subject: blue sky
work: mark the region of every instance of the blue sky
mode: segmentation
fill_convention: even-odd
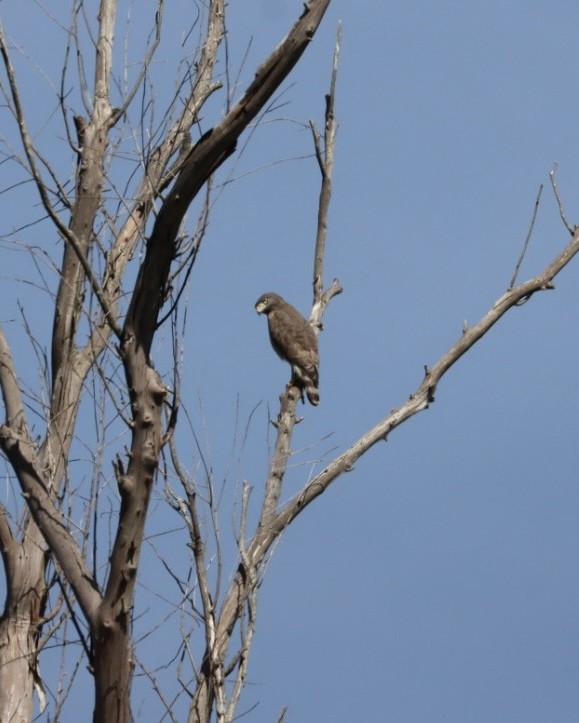
[[[326,285],[338,276],[345,290],[328,308],[321,340],[321,405],[305,408],[294,438],[295,455],[283,493],[287,500],[320,467],[408,397],[421,382],[424,364],[433,364],[460,335],[463,322],[474,323],[506,289],[526,235],[539,185],[545,186],[534,232],[519,278],[535,276],[568,240],[549,185],[549,170],[558,161],[558,183],[572,224],[579,220],[579,102],[577,92],[579,6],[572,2],[350,2],[334,0],[317,37],[285,87],[280,106],[266,117],[237,162],[230,161],[216,182],[239,178],[220,194],[190,287],[184,350],[184,398],[217,478],[225,480],[225,528],[240,480],[249,480],[257,504],[267,468],[268,420],[289,375],[269,346],[264,319],[256,315],[252,304],[263,291],[275,289],[305,313],[309,310],[319,177],[306,124],[311,117],[321,126],[338,18],[344,24],[336,102],[339,130],[326,262]],[[262,586],[257,633],[242,710],[258,704],[245,720],[271,722],[287,706],[286,722],[376,720],[400,723],[545,723],[566,723],[579,719],[579,601],[578,358],[579,260],[575,260],[556,280],[556,290],[539,294],[512,312],[445,376],[430,409],[407,423],[374,449],[293,524],[277,548]],[[252,43],[240,75],[240,89],[252,78],[257,63],[276,45],[302,7],[297,1],[230,4],[230,59],[236,70],[251,37]],[[43,61],[32,26],[20,29],[25,6],[5,1],[0,7],[6,32]],[[4,321],[17,318],[13,276],[36,272],[10,266],[17,255],[7,249]],[[227,472],[237,407],[241,428],[258,403],[239,462]],[[42,82],[28,62],[20,61],[29,101]],[[150,533],[176,522],[158,500]],[[3,208],[3,228],[20,225],[28,210]],[[166,585],[152,564],[141,573],[149,590]],[[216,97],[201,122],[210,128],[221,111],[223,99]],[[33,103],[28,110],[37,129],[46,121],[46,107]],[[167,36],[181,37],[182,23],[167,9]],[[147,702],[138,720],[159,720],[157,704]],[[60,142],[45,129],[41,137],[52,157]],[[27,312],[40,335],[45,322],[37,306]],[[16,352],[24,365],[29,349],[22,338]],[[162,332],[155,351],[161,356],[169,331]],[[149,695],[137,680],[135,701]],[[193,469],[197,454],[182,440]],[[43,240],[51,254],[61,255],[54,241]],[[172,78],[169,61],[162,71]]]

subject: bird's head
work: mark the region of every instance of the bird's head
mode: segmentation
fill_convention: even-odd
[[[266,292],[258,299],[255,305],[255,308],[258,313],[263,313],[268,314],[282,299],[279,295],[273,292]]]

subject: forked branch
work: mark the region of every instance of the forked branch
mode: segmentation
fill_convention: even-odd
[[[73,249],[109,324],[116,334],[120,337],[120,328],[115,325],[115,318],[108,300],[101,287],[94,273],[80,242],[72,229],[63,222],[50,200],[47,185],[44,181],[36,160],[36,152],[28,129],[24,112],[20,98],[20,94],[14,68],[12,63],[3,29],[0,22],[0,51],[7,74],[14,114],[17,121],[21,140],[28,164],[28,168],[36,186],[42,204],[47,214],[66,243]]]
[[[575,228],[572,240],[540,274],[514,288],[510,289],[497,300],[486,314],[474,325],[465,329],[461,337],[436,363],[432,368],[427,369],[423,381],[405,403],[393,411],[356,441],[321,472],[279,512],[272,526],[271,539],[256,539],[253,551],[255,563],[259,561],[276,538],[312,501],[326,490],[329,485],[345,472],[350,471],[358,459],[379,441],[386,439],[391,432],[414,415],[426,409],[433,402],[437,385],[446,372],[468,351],[511,309],[524,303],[536,292],[553,289],[553,280],[579,251],[579,229]]]
[[[164,299],[165,287],[174,253],[174,245],[184,216],[192,201],[208,179],[234,151],[239,137],[276,91],[298,61],[309,44],[328,7],[330,0],[311,0],[305,6],[302,14],[288,34],[258,69],[255,78],[242,97],[230,110],[219,124],[205,134],[192,148],[156,219],[136,286],[127,314],[125,332],[136,336],[147,354],[156,328],[159,311]]]
[[[325,127],[323,143],[314,122],[310,121],[316,155],[321,175],[321,184],[318,203],[318,210],[313,271],[313,305],[310,321],[317,331],[322,330],[322,317],[325,309],[331,298],[343,291],[340,283],[336,279],[325,293],[323,289],[323,275],[330,202],[331,196],[337,126],[335,118],[335,93],[341,37],[341,26],[339,26],[335,45],[329,93],[325,97]],[[295,413],[299,394],[297,389],[290,386],[280,397],[280,408],[276,424],[276,440],[268,475],[259,523],[260,530],[266,528],[277,510],[283,479],[291,452],[291,441],[296,419]]]
[[[252,549],[253,541],[246,547],[240,537],[240,561],[238,571],[227,592],[217,620],[214,645],[206,649],[202,666],[197,678],[197,683],[188,723],[201,723],[209,720],[215,701],[219,723],[225,723],[233,719],[236,703],[243,686],[255,623],[259,570]],[[255,79],[242,98],[230,111],[222,123],[194,148],[180,178],[172,190],[177,194],[190,194],[198,183],[197,174],[208,163],[219,163],[233,151],[243,118],[253,118],[297,61],[311,38],[330,1],[308,2],[301,17],[284,40],[258,70]],[[256,537],[266,536],[276,513],[290,451],[292,433],[296,422],[295,412],[300,391],[291,385],[280,397],[280,410],[276,424],[277,436],[274,454],[270,466]],[[339,37],[334,58],[332,89],[326,103],[326,124],[325,147],[323,154],[322,183],[316,248],[324,251],[331,183],[335,137],[334,112],[334,93],[339,43]],[[247,613],[247,627],[242,634],[242,645],[235,662],[237,669],[236,680],[226,708],[224,708],[223,679],[223,668],[234,629],[240,624]],[[157,222],[159,231],[167,223],[172,223],[171,219],[162,219],[160,213]],[[320,328],[322,305],[316,302],[317,314],[316,325]],[[336,281],[331,288],[331,295],[338,293],[341,288]],[[323,263],[315,269],[322,284]],[[180,196],[176,195],[173,203],[181,203]],[[224,155],[213,160],[212,155],[217,153]],[[232,671],[234,666],[230,665],[228,672]],[[319,301],[322,296],[320,284]]]

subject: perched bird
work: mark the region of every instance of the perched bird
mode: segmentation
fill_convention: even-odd
[[[256,312],[267,314],[270,341],[277,354],[291,365],[293,376],[292,382],[302,390],[304,389],[311,405],[319,405],[319,394],[318,390],[319,376],[319,357],[317,337],[311,325],[296,309],[277,294],[272,292],[267,292],[260,297],[255,305]]]

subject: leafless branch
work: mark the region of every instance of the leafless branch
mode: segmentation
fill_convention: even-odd
[[[114,109],[115,119],[119,119],[128,108],[136,94],[139,90],[146,75],[160,42],[162,21],[164,6],[164,0],[157,0],[157,8],[155,12],[154,28],[155,34],[153,41],[148,48],[139,73],[132,87],[126,95],[120,108]]]
[[[129,693],[134,664],[131,646],[134,593],[147,513],[163,447],[171,440],[176,414],[163,429],[169,391],[149,358],[153,336],[164,319],[159,312],[169,299],[175,301],[168,313],[172,318],[200,241],[184,242],[183,225],[190,203],[234,149],[241,134],[269,103],[310,42],[331,0],[310,0],[285,39],[257,70],[257,75],[237,104],[228,107],[225,117],[194,144],[190,135],[201,108],[219,85],[212,76],[224,34],[225,0],[208,0],[207,30],[195,64],[194,85],[188,94],[183,83],[162,120],[158,144],[140,139],[142,180],[133,194],[132,175],[123,192],[108,168],[108,159],[118,153],[122,143],[109,133],[134,100],[137,88],[147,86],[150,63],[158,45],[163,0],[158,0],[155,24],[136,83],[126,91],[119,108],[110,106],[117,1],[100,0],[97,21],[90,19],[84,0],[75,0],[58,97],[70,144],[78,159],[73,190],[59,179],[34,144],[28,129],[4,34],[0,26],[0,51],[8,81],[8,97],[24,150],[22,163],[34,182],[45,211],[65,243],[55,304],[45,438],[32,442],[10,351],[3,333],[0,337],[0,382],[6,414],[5,423],[0,426],[0,447],[15,471],[29,510],[22,534],[35,552],[35,576],[30,589],[42,599],[45,552],[50,551],[85,616],[89,628],[91,665],[95,680],[95,720],[129,721]],[[118,453],[113,464],[121,503],[102,596],[96,584],[97,550],[92,575],[87,565],[87,514],[97,515],[96,505],[84,508],[81,546],[71,533],[75,502],[65,496],[72,479],[69,455],[76,432],[77,416],[90,369],[102,383],[103,395],[115,392],[117,369],[111,382],[99,355],[107,350],[121,360],[125,376],[124,399],[114,402],[120,417],[129,409],[130,446],[124,459]],[[207,656],[197,674],[212,685],[209,698],[195,697],[195,710],[216,711],[220,721],[231,720],[246,677],[248,655],[255,625],[255,609],[258,575],[244,546],[249,488],[244,491],[240,551],[248,590],[240,605],[241,646],[231,663],[237,669],[233,700],[226,685],[226,649],[217,638],[216,601],[221,577],[218,502],[208,473],[209,509],[218,552],[217,588],[212,596],[196,491],[189,484],[183,511],[190,528],[205,627]],[[123,274],[154,213],[155,217],[123,322],[120,327]],[[77,55],[79,87],[87,117],[74,117],[74,138],[65,79],[73,48]],[[12,534],[7,516],[0,517],[0,542],[7,557],[11,555]],[[89,492],[98,495],[103,455],[92,455],[93,471]],[[106,194],[112,191],[120,196],[116,212],[110,212]],[[95,58],[83,57],[81,37],[87,37]],[[58,198],[70,210],[70,223],[61,220]],[[209,201],[202,212],[199,240],[206,225]],[[71,608],[76,604],[65,594],[79,635],[82,629]],[[182,96],[186,96],[175,123],[169,123]],[[121,339],[119,349],[111,348],[111,333]],[[94,67],[93,87],[84,72]],[[92,291],[85,306],[86,286]]]
[[[240,624],[241,646],[235,660],[237,671],[224,718],[224,723],[231,723],[235,718],[235,714],[248,672],[249,658],[256,626],[257,613],[258,575],[256,568],[247,554],[244,541],[249,497],[251,488],[245,481],[243,486],[240,540],[239,548],[241,560],[248,583],[248,592],[246,605],[247,615],[247,621],[245,627]]]
[[[446,372],[469,350],[511,309],[526,301],[536,292],[553,289],[553,280],[579,251],[579,231],[576,230],[572,240],[540,274],[503,294],[477,324],[464,330],[462,336],[436,363],[432,368],[426,370],[424,379],[417,389],[404,404],[391,412],[380,422],[363,435],[308,483],[306,487],[281,510],[272,523],[273,538],[278,534],[337,478],[342,474],[351,470],[357,460],[377,442],[385,440],[392,431],[417,413],[426,409],[433,402],[437,385]],[[270,543],[266,537],[260,541],[257,535],[252,550],[255,560],[261,559],[266,548]]]
[[[95,295],[100,302],[105,317],[118,336],[121,329],[115,325],[115,318],[111,311],[108,300],[103,293],[81,244],[72,230],[67,227],[55,210],[49,198],[46,186],[36,162],[34,145],[28,131],[14,70],[10,57],[2,26],[0,22],[0,49],[8,79],[14,111],[20,132],[21,140],[28,163],[29,169],[37,188],[43,207],[65,241],[70,245],[79,261]]]
[[[550,173],[550,178],[552,186],[558,206],[561,219],[569,232],[573,236],[575,232],[575,228],[568,220],[565,213],[563,204],[556,181],[556,175],[559,163],[555,162]]]
[[[541,184],[535,201],[533,212],[527,235],[524,242],[522,251],[515,267],[513,275],[509,284],[508,289],[512,289],[515,283],[527,250],[528,246],[534,227],[538,211],[541,196],[543,189],[543,184]]]
[[[240,626],[242,638],[241,647],[232,664],[227,667],[226,673],[231,670],[233,664],[237,665],[237,672],[233,690],[233,696],[239,696],[245,680],[248,656],[254,630],[258,583],[258,569],[269,547],[263,549],[261,555],[255,553],[256,541],[268,539],[279,514],[278,509],[283,480],[291,450],[291,440],[294,427],[298,420],[295,415],[297,402],[300,398],[300,390],[290,384],[280,398],[280,409],[276,423],[276,441],[270,465],[256,534],[246,548],[243,525],[239,539],[240,562],[238,571],[226,594],[217,619],[214,647],[207,649],[200,673],[189,719],[190,723],[206,720],[211,700],[215,699],[219,721],[229,721],[235,706],[232,698],[228,710],[223,707],[222,678],[223,664],[236,623]],[[322,167],[322,187],[319,204],[318,231],[316,245],[317,253],[324,254],[328,210],[331,191],[331,177],[335,137],[334,112],[334,92],[338,57],[336,48],[333,70],[330,96],[326,101],[326,129],[324,157]],[[328,292],[328,300],[342,289],[335,281]],[[321,289],[323,285],[323,260],[316,268]],[[322,294],[320,290],[317,323],[321,326]],[[270,62],[271,57],[258,72],[255,84]],[[247,627],[242,630],[242,623],[247,612]],[[245,486],[243,504],[250,489]],[[231,112],[242,104],[241,100]],[[245,513],[242,508],[242,522]]]
[[[8,342],[1,327],[0,329],[0,387],[2,394],[5,408],[6,424],[17,430],[23,429],[26,423],[23,403],[21,398],[20,389],[13,359]]]
[[[334,110],[336,79],[337,75],[341,34],[339,26],[335,47],[329,93],[326,97],[324,147],[322,148],[320,136],[312,120],[310,123],[316,152],[316,156],[322,177],[318,206],[318,219],[315,246],[314,269],[314,303],[312,313],[312,322],[317,329],[322,329],[322,314],[330,298],[343,290],[336,279],[329,290],[323,295],[323,272],[327,231],[327,220],[331,195],[334,158],[337,127]],[[275,424],[277,432],[258,526],[261,530],[268,526],[277,509],[282,488],[283,478],[291,452],[291,439],[296,420],[295,414],[299,393],[296,388],[289,386],[285,393],[280,396],[280,410]]]
[[[17,549],[16,543],[8,519],[8,514],[3,504],[0,508],[0,551],[6,572],[6,578],[9,585],[13,577],[13,570],[15,561],[14,557]]]
[[[0,446],[10,461],[17,475],[34,519],[71,584],[88,620],[93,620],[100,596],[79,548],[68,531],[61,512],[57,509],[50,495],[43,475],[38,468],[37,456],[29,434],[11,352],[3,331],[0,328],[0,384],[6,412],[6,422],[0,426]]]
[[[322,302],[323,298],[323,276],[328,217],[332,188],[332,183],[337,127],[335,116],[335,93],[342,31],[341,22],[338,26],[334,52],[330,87],[330,91],[325,98],[326,102],[324,140],[324,145],[322,149],[320,136],[313,121],[309,121],[314,141],[316,155],[322,178],[318,211],[318,217],[314,259],[313,292],[314,300],[312,318],[316,325],[320,325],[324,307]],[[340,293],[341,289],[333,294]]]
[[[303,489],[272,517],[268,517],[268,523],[260,526],[247,548],[246,553],[251,564],[257,569],[263,564],[271,547],[291,522],[315,499],[319,496],[341,475],[352,470],[357,460],[378,442],[386,439],[388,434],[417,413],[426,409],[434,400],[434,394],[438,383],[442,377],[478,340],[482,338],[505,313],[539,291],[553,288],[552,282],[554,278],[579,251],[579,231],[575,231],[572,242],[536,277],[503,294],[477,324],[465,330],[462,336],[439,360],[431,369],[427,369],[424,380],[406,403],[389,413],[384,419],[369,430],[311,480]],[[223,647],[228,643],[228,632],[239,613],[239,600],[246,600],[250,592],[246,576],[238,572],[220,611],[217,630],[218,640]]]
[[[213,173],[234,152],[238,138],[252,120],[260,111],[298,61],[308,45],[331,0],[311,0],[304,8],[303,13],[285,38],[258,69],[255,78],[242,97],[231,109],[219,124],[209,131],[194,145],[180,173],[157,216],[125,322],[125,334],[134,335],[142,341],[144,351],[148,352],[157,321],[160,306],[174,251],[174,244],[184,215],[192,200]],[[155,304],[149,304],[152,294],[157,300]]]
[[[173,712],[173,707],[171,701],[167,700],[153,673],[147,669],[141,660],[136,660],[139,666],[150,682],[152,687],[160,701],[165,712],[163,718],[166,718],[174,723],[179,723]]]

